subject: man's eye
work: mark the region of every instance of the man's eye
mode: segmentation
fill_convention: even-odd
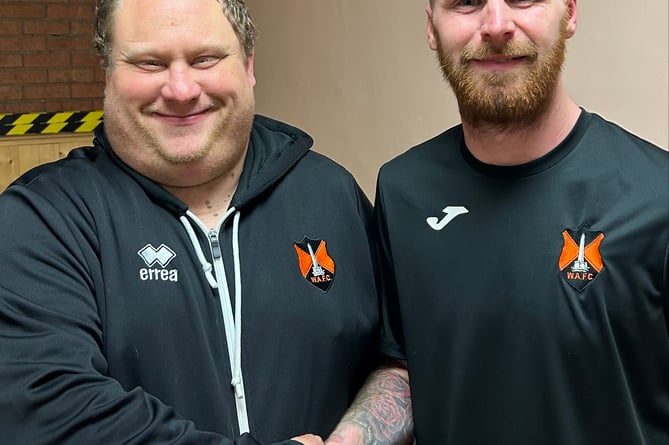
[[[215,65],[220,61],[220,57],[212,56],[202,56],[197,58],[193,61],[193,65],[197,68],[202,68],[202,69],[211,67]]]
[[[475,8],[481,6],[484,2],[484,0],[456,0],[453,4],[455,8]]]
[[[520,8],[527,8],[533,6],[538,1],[534,0],[507,0],[508,3],[512,6],[514,6]]]
[[[136,63],[136,67],[137,66],[142,69],[150,71],[156,71],[162,69],[165,65],[161,62],[157,60],[144,60]]]

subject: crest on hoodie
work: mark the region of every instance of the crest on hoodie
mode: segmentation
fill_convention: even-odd
[[[305,236],[301,242],[295,242],[293,246],[297,254],[298,264],[301,275],[311,284],[326,293],[329,290],[334,280],[335,274],[335,262],[330,256],[327,251],[326,241],[322,239],[312,239]]]
[[[573,287],[580,292],[597,277],[604,267],[603,260],[599,249],[604,236],[602,232],[590,230],[586,226],[582,226],[575,230],[567,229],[562,233],[564,242],[561,254],[559,260],[559,267],[562,277]]]

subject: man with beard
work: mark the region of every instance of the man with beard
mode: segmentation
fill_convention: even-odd
[[[564,90],[561,73],[567,40],[576,32],[577,0],[432,0],[427,7],[427,38],[457,99],[462,123],[402,154],[381,168],[377,186],[375,217],[379,235],[384,300],[382,352],[408,362],[416,440],[419,445],[518,445],[669,444],[669,157],[666,152],[576,105]]]
[[[369,236],[370,204],[349,173],[328,159],[310,150],[313,140],[298,128],[254,114],[254,27],[242,0],[97,0],[95,43],[106,71],[105,126],[95,134],[94,146],[75,149],[65,160],[39,167],[21,177],[0,196],[0,436],[3,444],[255,444],[268,442],[322,444],[320,437],[330,434],[376,361],[378,302]],[[378,370],[370,383],[405,380],[406,372]]]

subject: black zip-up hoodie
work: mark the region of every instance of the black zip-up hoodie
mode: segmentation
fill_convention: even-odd
[[[94,146],[75,149],[65,159],[35,168],[18,179],[0,197],[0,433],[3,443],[246,444],[277,442],[308,432],[328,436],[374,363],[378,310],[368,232],[369,203],[350,174],[330,160],[310,150],[312,139],[299,129],[256,115],[242,177],[225,220],[217,230],[208,230],[188,211],[187,206],[152,181],[135,172],[115,156],[102,131],[97,131]]]

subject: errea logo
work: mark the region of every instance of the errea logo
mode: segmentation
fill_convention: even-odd
[[[138,251],[138,253],[149,267],[155,266],[153,264],[159,263],[162,268],[166,267],[176,255],[171,249],[164,244],[161,244],[157,250],[152,244],[148,244]]]
[[[151,244],[147,244],[137,252],[148,267],[139,269],[139,276],[142,281],[167,281],[178,282],[178,269],[166,269],[170,262],[176,257],[176,253],[163,243],[157,249]],[[157,265],[161,267],[153,267]]]

